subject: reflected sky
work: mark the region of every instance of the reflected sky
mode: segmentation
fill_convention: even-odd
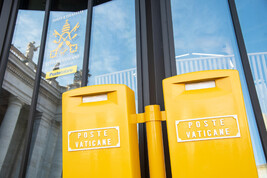
[[[242,29],[243,36],[245,40],[246,48],[248,52],[248,53],[263,52],[267,52],[267,1],[265,0],[236,0],[236,5],[240,22]]]
[[[24,54],[26,53],[27,46],[29,42],[35,41],[35,45],[38,46],[40,45],[44,15],[44,11],[37,11],[23,10],[19,10],[17,18],[16,25],[13,37],[12,44],[17,48]],[[37,63],[39,52],[39,47],[38,50],[34,53],[33,60],[37,65]]]
[[[210,8],[213,7],[222,7],[226,4],[222,1],[205,1],[205,3],[202,1],[198,1],[188,0],[184,1],[176,0],[171,1],[172,7],[172,16],[174,20],[173,24],[173,28],[175,41],[175,48],[176,56],[189,53],[191,55],[187,58],[197,56],[191,53],[198,53],[213,54],[228,55],[233,54],[232,42],[232,38],[229,34],[231,28],[228,28],[231,24],[229,20],[225,15],[225,8]]]
[[[94,77],[102,74],[111,73],[127,69],[136,68],[136,44],[135,21],[134,0],[115,0],[117,1],[112,1],[99,6],[94,7],[93,13],[91,44],[89,66],[89,73],[92,75],[89,79],[89,85],[93,85],[95,81]]]

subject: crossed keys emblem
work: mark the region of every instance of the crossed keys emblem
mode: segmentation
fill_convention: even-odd
[[[72,37],[72,33],[78,31],[76,30],[80,27],[79,22],[75,25],[73,29],[70,32],[70,25],[68,21],[68,19],[66,19],[66,21],[62,29],[62,34],[61,34],[55,30],[54,31],[53,35],[57,38],[60,37],[58,38],[60,39],[52,41],[56,44],[58,44],[57,48],[51,51],[50,54],[50,58],[55,58],[57,55],[59,51],[61,55],[64,55],[67,50],[68,52],[68,49],[70,53],[72,53],[76,52],[78,48],[77,44],[72,44],[71,41],[72,40],[77,37],[77,34],[74,34]]]

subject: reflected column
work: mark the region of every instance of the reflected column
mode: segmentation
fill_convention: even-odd
[[[16,97],[12,95],[9,98],[8,108],[7,109],[3,120],[0,129],[0,171],[2,172],[5,165],[4,164],[4,163],[9,147],[13,145],[10,145],[17,123],[21,109],[23,105],[23,103]]]
[[[51,162],[50,166],[50,170],[46,172],[49,172],[49,176],[47,175],[49,177],[63,177],[61,176],[62,170],[62,121],[61,123],[62,117],[62,113],[61,108],[58,114],[57,112],[55,119],[56,121],[54,124],[54,130],[57,134],[58,135],[56,140],[55,141],[55,146],[52,158],[53,159]],[[59,108],[63,107],[60,104]]]
[[[47,140],[49,135],[49,129],[51,124],[51,120],[46,118],[43,113],[39,113],[35,115],[35,119],[34,123],[33,134],[31,145],[31,154],[29,160],[27,173],[26,177],[30,178],[33,177],[38,177],[40,174],[41,169],[42,171],[42,163],[44,160],[46,155],[44,155],[46,147]]]

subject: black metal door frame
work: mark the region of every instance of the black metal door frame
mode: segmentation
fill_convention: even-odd
[[[162,80],[165,78],[176,74],[176,69],[174,57],[174,44],[172,36],[172,21],[168,19],[171,15],[169,10],[168,1],[162,0],[136,0],[136,16],[137,60],[138,82],[138,100],[139,112],[143,114],[145,106],[155,104],[160,105],[162,111],[164,108],[164,103],[162,85]],[[142,178],[149,178],[149,167],[147,150],[146,129],[145,124],[139,124],[139,146]],[[162,122],[163,139],[166,170],[166,174],[168,178],[171,178],[171,172],[167,134],[166,123]]]

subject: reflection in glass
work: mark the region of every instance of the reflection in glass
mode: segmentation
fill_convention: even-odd
[[[125,84],[133,90],[137,96],[136,69],[136,47],[135,24],[135,19],[134,0],[127,1],[121,0],[116,0],[94,7],[93,12],[93,18],[91,39],[91,44],[89,66],[89,74],[88,85],[105,84]]]
[[[45,75],[45,79],[50,83],[57,83],[63,90],[67,90],[80,87],[81,85],[82,64],[83,60],[84,47],[86,24],[86,15],[87,11],[80,11],[71,13],[67,12],[51,12],[51,16],[49,26],[47,38],[46,49],[44,58],[43,71]]]
[[[25,59],[25,63],[29,61],[29,65],[33,64],[34,63],[36,65],[38,61],[40,42],[41,41],[42,29],[43,21],[39,20],[44,18],[44,12],[42,11],[23,10],[19,10],[16,25],[15,31],[13,37],[13,38],[11,50],[12,51],[23,54],[18,57]]]
[[[4,81],[0,95],[0,151],[1,149],[0,158],[0,177],[18,177],[20,167],[23,148],[29,111],[32,95],[36,69],[36,65],[38,57],[40,40],[41,40],[42,27],[44,16],[44,12],[40,11],[19,10],[9,55],[7,67],[5,73]]]
[[[245,80],[244,73],[238,51],[228,4],[227,0],[220,0],[216,1],[208,0],[203,1],[191,0],[183,1],[185,0],[172,0],[171,3],[173,21],[173,25],[175,48],[177,74],[187,73],[189,72],[205,70],[224,69],[237,69],[240,74],[241,81],[246,107],[249,125],[251,133],[252,141],[256,163],[259,166],[266,163],[254,116],[248,91]]]
[[[43,65],[41,83],[39,91],[38,100],[31,143],[31,148],[28,165],[27,177],[61,177],[62,169],[62,105],[62,93],[64,92],[81,86],[82,66],[84,50],[86,23],[87,11],[70,12],[52,11],[50,15]]]
[[[248,53],[249,61],[257,92],[265,124],[267,129],[267,68],[267,20],[266,22],[267,16],[267,2],[264,0],[236,0],[236,5],[244,39],[246,47]],[[262,174],[267,177],[267,164],[261,166]]]
[[[267,2],[263,0],[255,0],[253,1],[249,0],[245,0],[241,1],[237,0],[236,3],[237,8],[239,17],[246,46],[253,76],[261,106],[262,111],[264,115],[265,121],[267,123],[266,117],[267,113],[267,105],[266,101],[267,93],[266,83],[267,71],[266,65],[267,55],[267,33],[266,35],[267,27],[267,21],[266,23],[267,15]]]

